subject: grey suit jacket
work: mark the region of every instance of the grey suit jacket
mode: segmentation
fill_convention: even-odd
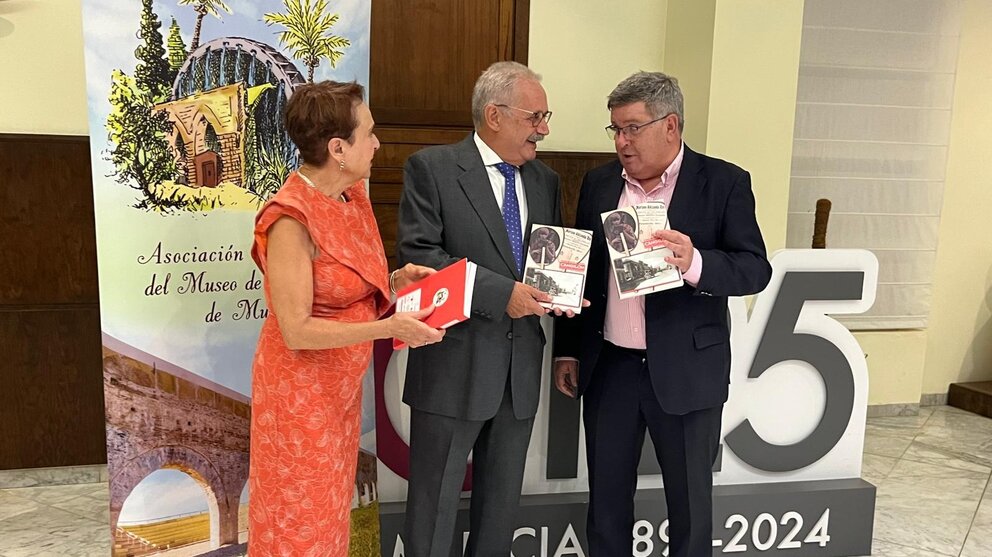
[[[536,415],[545,338],[538,316],[512,319],[505,312],[515,281],[520,281],[502,216],[472,134],[458,144],[428,147],[410,156],[404,167],[404,190],[399,204],[397,253],[400,266],[408,262],[440,269],[465,257],[478,265],[470,320],[449,328],[443,342],[410,350],[403,401],[418,410],[466,420],[488,420],[497,414],[509,373],[515,417],[523,419]],[[523,230],[525,246],[532,224],[561,225],[559,176],[542,162],[533,160],[520,167],[529,214]]]

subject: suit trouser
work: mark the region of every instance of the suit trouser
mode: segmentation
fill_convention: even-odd
[[[590,491],[587,530],[590,557],[613,557],[631,555],[637,470],[646,428],[650,433],[662,471],[669,521],[670,557],[703,557],[712,555],[712,468],[717,454],[721,422],[722,406],[679,415],[669,414],[662,409],[655,394],[644,354],[605,343],[590,384],[584,394],[583,422],[585,427]]]
[[[411,409],[411,452],[409,486],[405,524],[404,548],[406,557],[447,557],[462,554],[455,526],[461,490],[466,471],[469,452],[473,451],[472,493],[470,513],[470,535],[465,553],[469,557],[497,556],[504,557],[509,555],[524,473],[525,458],[534,421],[533,417],[521,420],[514,416],[508,380],[500,408],[494,417],[485,421],[462,420]]]

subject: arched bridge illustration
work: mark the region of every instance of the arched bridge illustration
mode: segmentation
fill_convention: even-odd
[[[238,518],[241,494],[248,478],[249,458],[250,402],[245,396],[169,364],[150,365],[145,362],[157,360],[105,335],[103,358],[108,451],[108,470],[110,477],[110,524],[112,532],[118,532],[118,521],[125,501],[137,485],[150,474],[161,469],[175,469],[187,473],[204,489],[208,503],[210,524],[210,547],[215,549],[238,543]]]

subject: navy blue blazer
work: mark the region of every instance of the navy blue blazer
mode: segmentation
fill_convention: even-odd
[[[703,258],[702,274],[696,288],[689,285],[647,295],[645,302],[645,322],[647,355],[652,382],[659,403],[666,412],[679,415],[724,404],[728,395],[731,356],[727,297],[753,294],[765,289],[771,274],[765,247],[755,216],[755,203],[748,172],[732,164],[694,152],[686,146],[682,165],[668,213],[671,228],[689,236]],[[617,208],[624,185],[621,162],[615,161],[590,171],[585,175],[580,193],[575,227],[594,231],[585,296],[593,304],[576,317],[556,319],[554,350],[556,356],[576,357],[579,361],[579,395],[588,388],[604,343],[603,332],[610,267],[600,214]]]

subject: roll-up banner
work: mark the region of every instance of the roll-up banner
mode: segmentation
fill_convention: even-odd
[[[311,80],[357,81],[368,86],[371,0],[83,0],[88,111],[98,247],[111,525],[114,555],[238,555],[246,552],[252,360],[261,322],[267,314],[261,276],[250,256],[254,214],[281,186],[300,159],[281,118],[294,89]],[[375,481],[373,389],[371,373],[365,393],[361,450],[352,513],[353,555],[377,555],[379,531]]]

